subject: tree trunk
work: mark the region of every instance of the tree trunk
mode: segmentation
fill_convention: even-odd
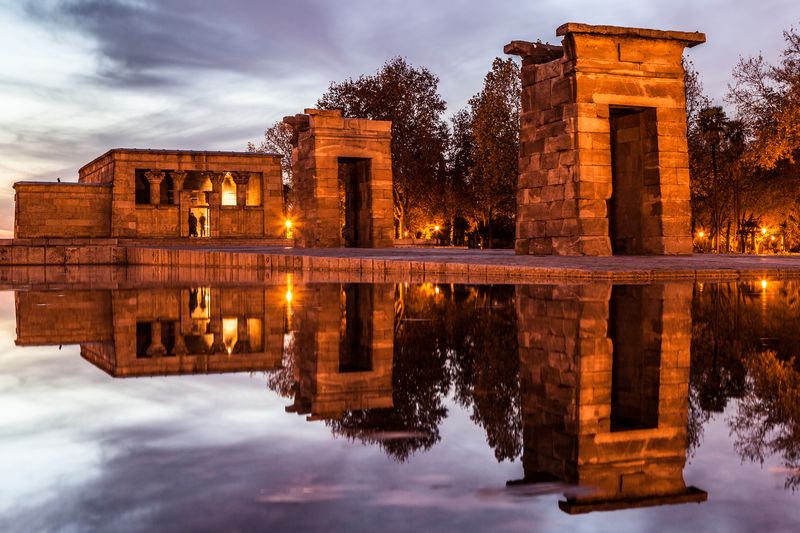
[[[730,253],[730,239],[731,227],[731,223],[730,219],[728,219],[726,237],[726,253]]]
[[[715,241],[714,248],[716,253],[719,253],[720,249],[719,234],[720,236],[719,219],[719,213],[717,193],[717,167],[716,144],[712,144],[712,159],[713,181],[713,210]]]
[[[493,211],[490,207],[488,215],[488,248],[493,248]]]

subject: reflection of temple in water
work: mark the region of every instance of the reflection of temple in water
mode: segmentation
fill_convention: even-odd
[[[309,415],[309,419],[327,419],[341,416],[345,411],[392,407],[392,369],[394,318],[393,285],[345,284],[306,285],[286,293],[285,287],[204,287],[157,289],[85,291],[32,291],[16,293],[17,345],[47,345],[80,344],[82,357],[114,377],[127,377],[279,370],[283,364],[285,333],[289,333],[295,394],[294,403],[286,410]]]
[[[86,291],[33,291],[16,293],[17,329],[17,345],[81,344],[81,356],[114,377],[149,376],[183,374],[258,371],[278,369],[281,365],[284,325],[285,301],[280,287],[254,287],[214,288],[201,287],[165,289]]]
[[[298,292],[299,305],[292,311],[293,351],[296,389],[293,405],[287,407],[287,411],[307,415],[309,420],[338,418],[346,411],[392,407],[392,376],[394,320],[394,285],[344,284],[309,286]]]
[[[524,443],[523,464],[526,483],[555,479],[582,485],[558,505],[569,514],[655,505],[706,501],[706,492],[685,485],[684,478],[691,334],[691,285],[616,286],[597,284],[577,286],[518,286],[517,291]]]
[[[419,330],[414,337],[395,336],[395,286],[366,284],[314,284],[287,288],[282,286],[204,287],[90,291],[33,291],[16,293],[18,345],[80,344],[83,358],[115,377],[276,370],[282,393],[294,398],[286,411],[304,415],[310,420],[346,420],[349,414],[377,409],[371,416],[351,417],[342,433],[356,435],[406,428],[404,415],[424,409],[414,398],[430,396],[443,379],[463,380],[490,391],[498,379],[515,379],[506,374],[487,373],[479,386],[469,375],[401,375],[410,355],[426,358],[434,347],[452,356],[495,358],[497,353],[480,352],[480,347],[497,347],[486,340],[499,334],[490,327],[464,327],[466,321],[482,324],[500,324],[480,318],[495,312],[492,307],[453,298],[449,307],[429,306],[422,294],[411,319]],[[510,484],[558,480],[579,485],[559,505],[567,513],[703,501],[707,493],[686,485],[683,478],[686,451],[688,391],[690,363],[692,286],[679,284],[627,286],[595,285],[525,286],[505,293],[509,301],[515,293],[522,427],[524,480]],[[442,329],[444,322],[429,321],[432,313],[455,313],[456,306],[476,306],[460,318],[459,335],[472,336],[467,344]],[[507,423],[508,412],[486,410],[484,424]],[[455,373],[471,371],[470,361],[450,362]],[[421,394],[398,395],[397,382],[408,388],[422,387]],[[407,346],[430,336],[435,343]]]

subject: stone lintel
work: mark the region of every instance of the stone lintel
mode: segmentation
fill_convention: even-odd
[[[707,40],[705,34],[700,32],[693,32],[671,31],[628,27],[601,25],[593,25],[569,22],[560,26],[556,31],[556,36],[565,36],[569,34],[585,34],[614,37],[628,37],[641,39],[664,40],[674,40],[683,42],[686,47],[693,47],[703,43]]]
[[[504,53],[508,55],[513,55],[520,56],[525,62],[535,64],[544,63],[559,59],[563,56],[563,47],[546,43],[515,40],[504,46]]]

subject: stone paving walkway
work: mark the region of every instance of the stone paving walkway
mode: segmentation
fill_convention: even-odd
[[[298,248],[220,245],[199,249],[187,246],[143,246],[133,264],[176,266],[194,265],[199,261],[207,266],[234,267],[262,266],[275,270],[286,270],[359,272],[363,274],[408,273],[414,278],[436,275],[460,276],[470,280],[487,278],[508,280],[565,279],[624,279],[643,280],[666,279],[739,279],[800,277],[800,255],[769,256],[696,254],[689,256],[625,256],[603,257],[519,256],[510,250],[472,250],[445,248],[423,249],[419,248],[369,249],[339,248],[302,249]],[[257,263],[252,255],[259,256]]]

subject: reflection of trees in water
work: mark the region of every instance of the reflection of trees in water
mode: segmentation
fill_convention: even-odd
[[[448,414],[444,401],[452,389],[456,401],[471,412],[471,419],[486,430],[488,442],[499,460],[516,458],[521,452],[521,424],[518,374],[519,363],[513,286],[464,286],[423,284],[412,286],[398,285],[395,290],[395,324],[392,382],[393,408],[348,411],[339,419],[325,421],[334,434],[378,445],[389,455],[402,462],[417,450],[428,449],[440,440],[439,426]],[[297,391],[295,371],[285,368],[268,376],[268,386],[286,397]],[[295,331],[291,342],[286,343],[287,359],[294,366],[307,331]]]
[[[737,399],[736,412],[727,422],[735,439],[734,447],[743,459],[762,462],[771,454],[780,454],[789,473],[786,485],[795,488],[800,486],[800,378],[797,361],[800,350],[800,286],[799,282],[768,283],[764,289],[759,282],[735,284],[706,284],[697,286],[693,306],[692,364],[689,397],[689,454],[699,445],[703,425],[712,412],[722,412],[729,399]]]
[[[472,287],[424,284],[410,287],[398,286],[396,292],[393,385],[393,408],[347,412],[342,419],[328,422],[334,433],[378,444],[395,459],[402,461],[419,449],[428,449],[440,440],[439,426],[448,413],[443,401],[453,387],[457,402],[472,412],[471,419],[486,429],[488,441],[498,459],[514,459],[521,451],[521,422],[519,414],[518,361],[513,286],[487,286]]]
[[[735,448],[742,458],[763,463],[766,457],[773,454],[780,454],[788,472],[785,486],[796,490],[800,485],[800,375],[796,357],[786,361],[780,360],[772,350],[755,354],[747,360],[747,367],[749,376],[747,393],[739,403],[737,412],[729,421],[731,432],[736,437]]]
[[[522,446],[519,376],[519,357],[514,299],[514,288],[510,286],[492,286],[474,289],[469,293],[468,301],[460,302],[456,296],[453,311],[459,319],[454,321],[450,355],[456,400],[467,409],[472,409],[471,419],[486,430],[488,443],[493,449],[497,460],[512,460],[520,455]]]

